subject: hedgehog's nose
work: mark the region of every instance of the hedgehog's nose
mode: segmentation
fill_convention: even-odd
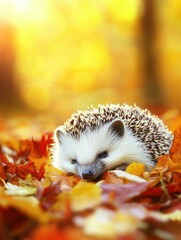
[[[84,171],[83,169],[82,175],[83,179],[88,180],[92,180],[93,178],[93,171],[89,169],[85,169]]]

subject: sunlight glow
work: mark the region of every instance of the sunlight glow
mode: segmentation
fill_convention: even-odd
[[[32,6],[32,0],[11,0],[11,3],[14,7],[16,11],[21,12],[28,11],[28,8],[29,10]]]
[[[93,104],[98,98],[102,101],[116,97],[116,91],[112,91],[113,88],[118,88],[124,84],[114,86],[116,80],[123,76],[122,82],[127,81],[128,86],[131,79],[135,79],[133,70],[125,75],[126,69],[115,71],[122,65],[128,66],[130,60],[135,58],[134,51],[130,48],[127,40],[133,35],[133,25],[138,13],[138,0],[129,0],[125,1],[115,0],[102,0],[98,1],[94,0],[11,0],[0,0],[0,20],[11,27],[12,31],[12,38],[15,39],[16,71],[24,102],[33,109],[40,111],[55,107],[50,104],[60,99],[59,104],[56,108],[65,108],[65,103],[69,104],[76,103],[75,98],[79,99],[84,94],[85,103],[89,98]],[[94,98],[98,89],[109,94],[107,95],[103,94]],[[134,69],[134,66],[129,65],[129,69]],[[116,59],[114,65],[112,59]],[[122,55],[124,59],[124,64],[122,61]],[[124,35],[124,44],[122,41]],[[130,63],[133,65],[135,61]]]
[[[0,0],[0,22],[11,23],[9,24],[15,25],[21,21],[23,16],[25,21],[26,21],[32,11],[33,7],[33,1],[31,0]]]

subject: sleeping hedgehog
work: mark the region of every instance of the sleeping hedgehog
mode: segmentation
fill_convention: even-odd
[[[126,104],[121,105],[117,104],[108,104],[106,105],[99,105],[98,108],[91,107],[84,111],[79,111],[75,113],[65,122],[63,126],[59,126],[54,133],[54,143],[51,149],[53,164],[64,172],[75,174],[84,179],[89,181],[97,178],[107,171],[135,162],[142,163],[149,167],[150,166],[154,166],[158,157],[168,153],[173,140],[173,135],[164,124],[157,116],[153,115],[147,110],[143,110],[135,105],[133,107]]]

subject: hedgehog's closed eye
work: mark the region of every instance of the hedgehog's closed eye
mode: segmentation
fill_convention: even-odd
[[[108,152],[107,151],[104,151],[100,152],[97,156],[97,158],[102,159],[102,158],[106,158],[108,156]]]
[[[77,160],[76,159],[72,159],[71,162],[72,164],[76,164],[77,162]]]

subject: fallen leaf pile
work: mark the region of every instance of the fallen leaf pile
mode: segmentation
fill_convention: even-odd
[[[148,172],[143,164],[136,163],[132,163],[127,167],[126,171],[115,170],[106,172],[98,182],[86,182],[75,176],[66,175],[59,170],[52,166],[48,150],[52,142],[51,133],[43,134],[39,140],[20,140],[14,138],[10,140],[2,140],[0,147],[0,240],[16,239],[31,240],[59,240],[57,239],[66,240],[114,239],[125,240],[174,240],[181,239],[181,128],[175,132],[174,142],[168,155],[160,157],[155,167]]]

